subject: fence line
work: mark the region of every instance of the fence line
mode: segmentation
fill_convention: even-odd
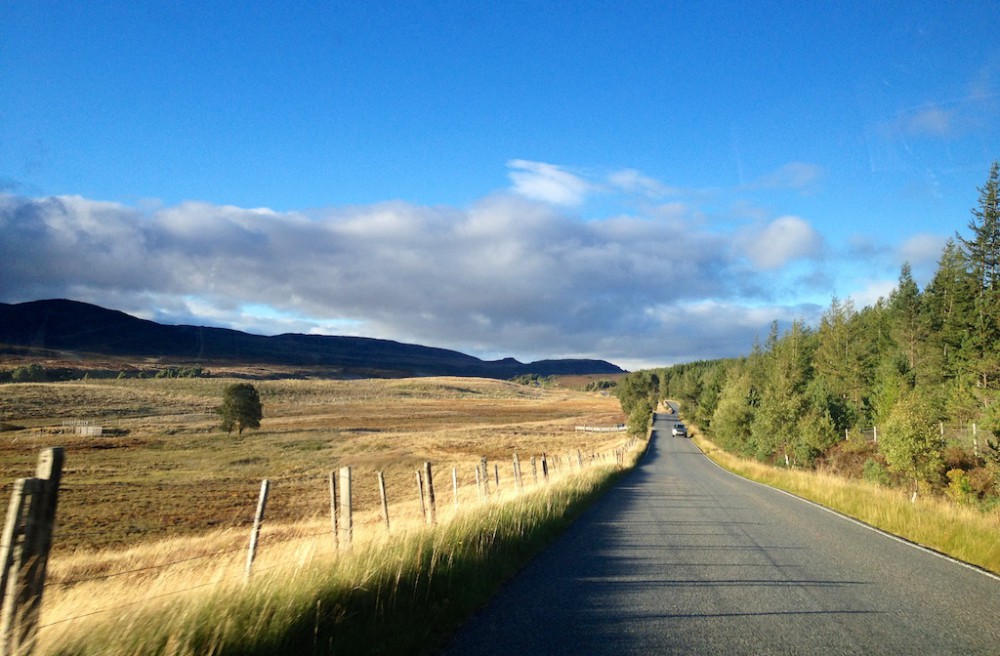
[[[38,591],[34,617],[22,631],[29,637],[28,649],[18,653],[29,653],[38,630],[133,606],[159,598],[181,594],[238,578],[237,576],[223,576],[216,580],[154,595],[116,606],[84,613],[42,624],[38,620],[38,607],[41,603],[41,590],[54,587],[61,591],[80,585],[130,576],[152,574],[173,569],[180,565],[246,552],[246,564],[241,574],[245,580],[253,574],[279,567],[281,563],[260,567],[255,562],[258,550],[266,554],[268,547],[283,543],[334,536],[324,553],[351,546],[355,526],[364,527],[370,532],[382,524],[382,535],[399,530],[397,522],[389,523],[389,502],[385,492],[384,472],[377,471],[381,505],[379,509],[365,511],[374,516],[355,525],[351,504],[352,486],[350,467],[342,467],[336,477],[330,473],[330,501],[332,530],[284,536],[268,530],[265,513],[269,483],[266,479],[261,483],[257,514],[253,517],[249,551],[245,545],[216,550],[195,556],[176,558],[161,563],[98,575],[48,582],[43,580]],[[460,515],[460,498],[474,494],[483,504],[523,493],[528,487],[522,476],[520,457],[515,453],[509,464],[510,478],[500,476],[500,462],[489,462],[485,456],[475,468],[475,483],[461,485],[457,466],[451,472],[454,501],[453,517]],[[581,471],[587,466],[604,463],[609,455],[614,455],[618,466],[622,466],[625,451],[634,446],[638,439],[634,438],[605,453],[599,451],[585,455],[579,450],[571,454],[543,454],[531,457],[533,490],[544,489],[554,474],[563,477]],[[419,499],[394,502],[391,507],[397,508],[415,503],[427,504],[421,515],[421,523],[434,524],[441,521],[434,494],[431,462],[426,462],[422,470],[418,470]],[[309,477],[289,477],[285,479],[320,484],[320,480]],[[250,518],[226,526],[230,528],[247,528]],[[310,546],[311,558],[319,557],[322,545]],[[12,611],[5,609],[2,618],[5,624],[11,622]],[[139,529],[128,533],[144,535],[161,531]],[[88,485],[66,485],[70,490]],[[542,476],[538,476],[537,465],[540,461]],[[68,537],[65,533],[56,537]]]
[[[938,433],[947,444],[964,448],[972,448],[977,457],[986,443],[987,437],[975,422],[967,425],[949,425],[939,422],[936,428]],[[880,437],[881,429],[877,426],[869,426],[845,430],[844,439],[859,438],[869,442],[877,443]]]

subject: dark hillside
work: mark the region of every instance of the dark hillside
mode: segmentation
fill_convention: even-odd
[[[25,348],[120,357],[161,358],[165,360],[206,363],[215,362],[301,366],[339,367],[348,372],[384,372],[388,375],[449,375],[506,378],[533,373],[544,375],[622,373],[619,367],[602,360],[546,360],[525,364],[511,358],[489,362],[455,351],[369,338],[286,334],[268,337],[222,328],[164,325],[93,305],[69,300],[46,300],[15,304],[0,304],[0,344],[8,348]]]

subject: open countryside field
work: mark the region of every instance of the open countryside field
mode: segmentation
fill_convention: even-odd
[[[578,425],[608,427],[625,421],[614,396],[480,379],[424,378],[393,380],[256,382],[266,415],[260,430],[226,435],[215,412],[228,379],[132,379],[0,386],[0,472],[8,495],[13,479],[32,475],[40,448],[63,445],[66,453],[54,544],[40,626],[39,653],[286,653],[261,644],[297,639],[296,610],[264,611],[274,605],[291,608],[338,598],[322,625],[335,624],[338,644],[363,644],[371,639],[369,620],[342,625],[345,605],[360,604],[357,611],[400,628],[389,633],[404,654],[423,640],[419,626],[428,620],[411,600],[395,611],[354,598],[372,576],[390,577],[378,584],[377,594],[395,600],[412,575],[414,586],[438,585],[451,578],[430,577],[437,556],[453,562],[490,558],[493,565],[475,566],[484,576],[462,575],[470,595],[438,623],[446,627],[474,607],[511,562],[536,548],[537,537],[504,539],[495,558],[477,544],[497,539],[497,520],[517,536],[537,523],[518,518],[563,511],[552,495],[579,494],[531,480],[530,456],[548,453],[555,480],[577,471],[577,450],[584,458],[602,451],[601,467],[582,477],[593,482],[615,467],[609,453],[626,442],[626,434],[576,431]],[[354,548],[347,551],[331,537],[328,473],[349,464],[354,478]],[[426,460],[434,464],[439,522],[462,535],[430,550],[431,563],[424,564],[427,534],[417,500],[415,472]],[[243,585],[248,540],[261,480],[273,482],[251,587]],[[500,486],[493,479],[490,500],[507,499],[523,510],[499,521],[509,504],[480,502],[474,468],[483,456],[498,467]],[[387,532],[379,510],[376,471],[384,471],[393,527]],[[514,452],[521,456],[526,494],[516,494],[510,463]],[[103,426],[104,436],[78,436],[67,421]],[[452,493],[452,467],[458,472],[458,500]],[[492,529],[475,528],[484,520]]]
[[[434,464],[439,497],[451,489],[451,467],[458,468],[460,486],[475,485],[475,464],[483,456],[500,466],[501,486],[510,482],[510,460],[516,452],[525,461],[533,455],[591,453],[619,439],[620,435],[575,431],[576,425],[611,426],[625,421],[616,399],[609,396],[478,379],[424,378],[419,379],[334,381],[322,380],[258,381],[265,416],[260,430],[228,435],[218,428],[217,408],[227,379],[141,379],[7,385],[0,387],[0,422],[22,429],[0,432],[0,478],[7,493],[14,479],[31,475],[40,448],[63,445],[67,451],[54,548],[56,557],[76,550],[123,546],[251,524],[261,479],[272,480],[267,520],[275,525],[328,515],[328,472],[350,464],[355,482],[354,505],[360,511],[374,508],[378,501],[375,472],[384,470],[389,500],[416,498],[414,472],[426,460]],[[105,428],[102,437],[79,436],[64,422],[87,421]]]

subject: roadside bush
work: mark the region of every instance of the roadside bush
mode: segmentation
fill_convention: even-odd
[[[948,483],[945,489],[946,495],[953,501],[960,504],[970,504],[976,499],[976,495],[971,484],[968,474],[963,469],[952,469],[947,472]]]
[[[891,485],[892,480],[889,472],[883,464],[874,458],[870,458],[865,461],[863,468],[863,477],[866,481],[887,487]]]

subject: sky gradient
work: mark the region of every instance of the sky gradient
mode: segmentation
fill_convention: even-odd
[[[992,161],[1000,157],[1000,3],[976,2],[381,3],[59,2],[0,2],[0,302],[62,297],[92,302],[161,321],[226,326],[263,334],[291,332],[362,335],[451,348],[487,358],[598,357],[632,369],[746,353],[774,320],[815,322],[834,296],[866,306],[890,291],[906,261],[922,286],[931,276],[946,239],[965,229]]]

